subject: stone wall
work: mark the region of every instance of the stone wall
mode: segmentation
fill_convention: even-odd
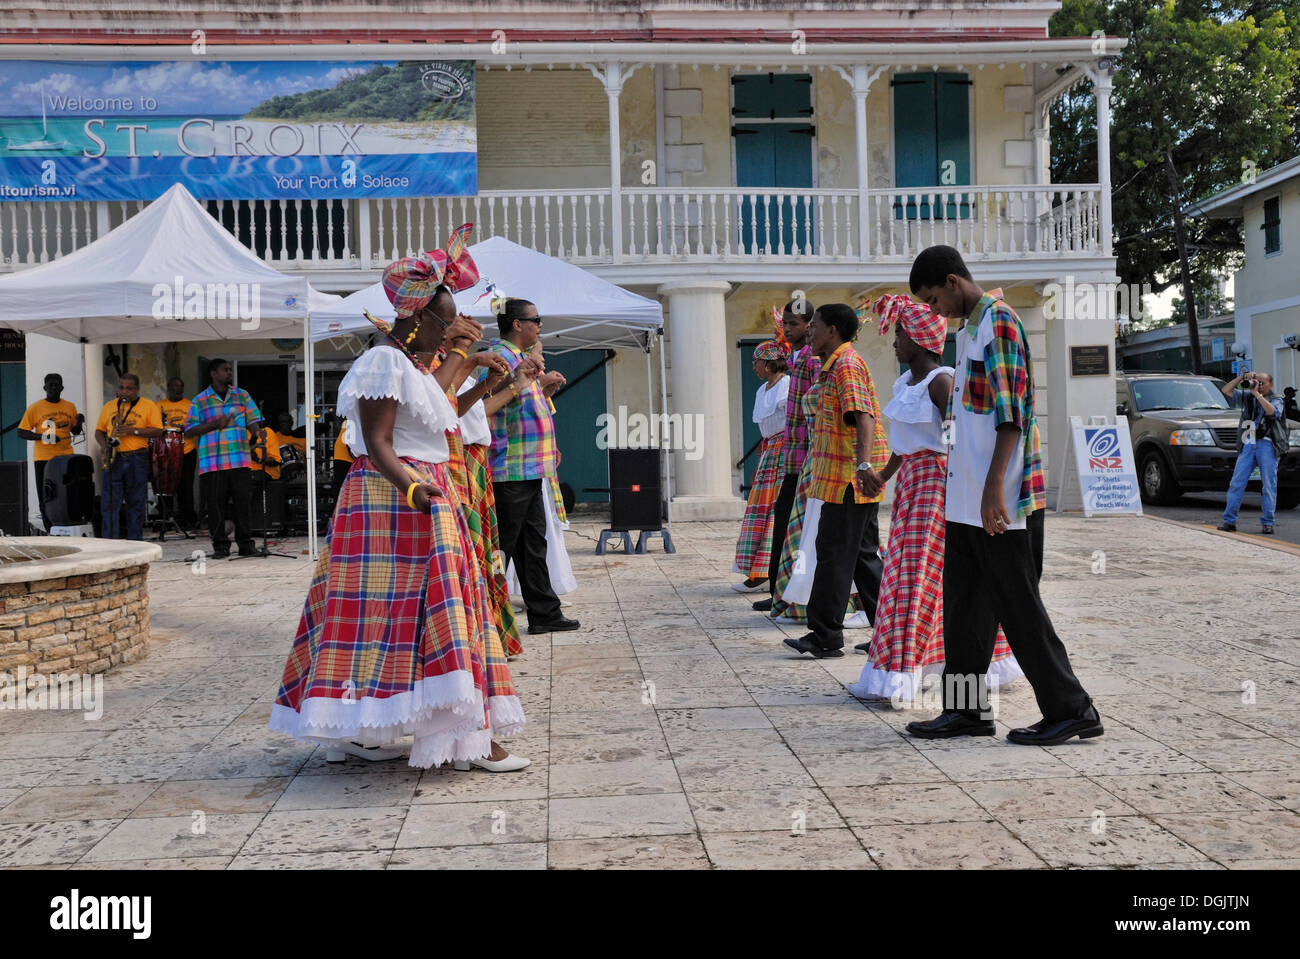
[[[0,673],[10,673],[26,665],[28,674],[81,673],[100,673],[122,663],[130,663],[146,655],[149,630],[147,579],[148,563],[97,573],[0,585]]]

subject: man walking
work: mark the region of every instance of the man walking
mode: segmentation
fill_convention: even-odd
[[[185,436],[197,439],[199,483],[205,504],[214,557],[221,558],[230,556],[230,540],[225,529],[227,496],[233,501],[232,515],[239,556],[255,555],[256,551],[251,531],[251,461],[247,431],[264,438],[263,416],[250,394],[233,385],[233,367],[225,359],[213,359],[207,364],[211,385],[195,397],[185,421]]]
[[[796,300],[786,304],[782,314],[782,330],[791,350],[788,366],[788,388],[784,434],[780,455],[783,478],[773,509],[772,537],[768,583],[769,597],[753,604],[753,609],[766,612],[771,610],[774,600],[778,572],[797,491],[799,475],[808,454],[811,432],[809,420],[803,409],[802,400],[815,381],[820,365],[807,343],[807,325],[813,314],[813,307],[805,300]]]
[[[33,452],[33,461],[39,510],[47,534],[50,528],[43,492],[43,480],[47,463],[56,456],[73,454],[71,435],[82,435],[85,416],[77,411],[73,403],[60,399],[64,388],[61,374],[49,373],[44,378],[45,399],[38,401],[27,408],[17,428],[18,438],[36,443]]]
[[[1261,488],[1261,532],[1266,535],[1274,534],[1279,453],[1275,442],[1282,438],[1276,435],[1279,429],[1284,435],[1287,428],[1282,398],[1273,393],[1274,383],[1271,373],[1251,371],[1241,373],[1222,387],[1222,392],[1240,408],[1241,414],[1238,431],[1239,451],[1229,487],[1226,507],[1218,530],[1236,531],[1236,522],[1245,490],[1255,468],[1259,468]]]
[[[1102,735],[1103,728],[1093,703],[1071,669],[1065,647],[1055,633],[1039,593],[1046,498],[1028,344],[1018,315],[995,293],[986,293],[974,282],[957,249],[936,245],[925,250],[915,259],[910,276],[911,292],[942,316],[965,318],[956,334],[957,350],[950,415],[943,586],[945,663],[943,677],[944,712],[931,721],[908,723],[907,731],[918,738],[995,735],[995,725],[988,704],[986,678],[1000,623],[1011,650],[1034,690],[1043,718],[1031,726],[1010,731],[1009,742],[1045,746]]]
[[[807,608],[809,633],[798,639],[785,639],[786,646],[822,658],[843,656],[844,616],[854,584],[870,616],[874,618],[883,565],[879,555],[878,509],[884,490],[878,474],[890,457],[877,397],[866,363],[852,347],[860,324],[854,309],[843,303],[819,306],[807,328],[810,350],[822,360],[808,469],[810,474],[807,495],[810,510],[821,501],[815,542],[816,562]]]
[[[162,413],[151,400],[141,397],[139,377],[131,373],[124,373],[119,378],[117,399],[104,406],[97,422],[96,435],[107,464],[101,489],[101,532],[104,539],[120,539],[119,515],[125,503],[125,539],[142,541],[149,473],[148,439],[163,433]]]
[[[563,617],[560,602],[553,589],[547,564],[546,517],[543,496],[550,496],[550,477],[554,474],[557,450],[548,394],[564,382],[563,375],[552,371],[519,387],[514,371],[523,363],[532,363],[525,356],[539,340],[542,320],[534,303],[521,299],[507,299],[498,318],[500,337],[490,344],[508,363],[512,374],[492,392],[510,391],[515,395],[490,417],[492,436],[490,467],[496,500],[501,550],[515,565],[528,616],[530,634],[578,629],[579,621]]]

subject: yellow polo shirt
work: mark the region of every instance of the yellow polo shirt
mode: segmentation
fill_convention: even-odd
[[[163,429],[162,415],[157,405],[147,398],[140,397],[118,429],[118,436],[120,440],[119,453],[127,453],[147,449],[149,441],[147,437],[131,435],[131,430],[138,428]],[[104,405],[95,429],[111,436],[113,432],[113,421],[118,412],[118,400],[114,399]],[[124,412],[129,404],[123,402],[122,407]]]

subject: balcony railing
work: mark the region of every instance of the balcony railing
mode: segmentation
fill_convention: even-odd
[[[483,191],[479,196],[395,199],[210,201],[207,207],[233,235],[269,263],[281,269],[374,269],[408,253],[441,243],[456,224],[474,222],[476,239],[498,236],[581,265],[689,262],[788,262],[847,263],[907,262],[922,248],[939,242],[955,246],[973,260],[1101,255],[1098,185],[1031,185],[856,190],[824,189],[674,188],[628,189],[620,195],[621,242],[614,243],[614,202],[608,189]],[[0,202],[0,269],[12,270],[49,261],[83,247],[144,208],[144,202]]]

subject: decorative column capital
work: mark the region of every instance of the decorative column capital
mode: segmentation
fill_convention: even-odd
[[[703,277],[668,281],[660,285],[657,289],[657,294],[661,296],[700,294],[717,294],[724,295],[731,291],[731,282]]]

